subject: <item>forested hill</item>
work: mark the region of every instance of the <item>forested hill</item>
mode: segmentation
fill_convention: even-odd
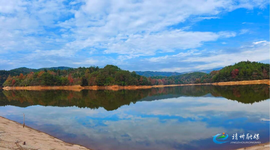
[[[259,62],[242,61],[244,62],[240,62],[234,65],[227,66],[220,70],[221,71],[216,72],[212,79],[214,81],[212,82],[229,81],[233,81],[250,80],[269,79],[269,69],[270,65],[269,64],[257,63]]]
[[[0,87],[3,84],[10,74],[11,77],[12,76],[17,76],[21,74],[21,73],[23,74],[27,74],[31,72],[38,72],[44,70],[67,70],[72,68],[68,67],[65,67],[62,66],[58,67],[54,67],[46,68],[34,69],[23,67],[10,70],[9,71],[5,70],[0,70]]]
[[[209,74],[200,72],[196,72],[184,74],[178,76],[164,77],[152,77],[159,80],[168,81],[169,81],[169,85],[171,82],[174,83],[203,83],[221,82],[232,81],[255,80],[265,79],[269,79],[269,69],[270,65],[256,62],[244,61],[228,66],[225,67],[220,70],[210,72]]]
[[[201,72],[196,72],[167,77],[161,76],[151,77],[147,77],[136,74],[136,72],[131,72],[124,70],[112,65],[108,65],[103,68],[95,67],[91,67],[70,68],[66,70],[56,69],[48,70],[46,69],[37,71],[35,70],[28,70],[24,68],[21,70],[26,72],[31,71],[30,73],[20,73],[18,76],[18,73],[14,75],[10,73],[3,85],[6,86],[25,86],[42,85],[46,86],[63,85],[74,85],[91,86],[96,85],[100,86],[113,85],[120,85],[124,86],[129,85],[151,85],[174,84],[199,83],[206,83],[228,81],[252,80],[265,79],[269,79],[269,64],[258,63],[258,62],[243,61],[231,66],[227,66],[220,70],[210,72],[209,74]],[[9,72],[2,71],[6,76]]]
[[[173,76],[181,75],[183,73],[173,72],[165,72],[151,71],[135,71],[137,74],[142,76],[149,77],[164,76],[168,76],[166,77]]]

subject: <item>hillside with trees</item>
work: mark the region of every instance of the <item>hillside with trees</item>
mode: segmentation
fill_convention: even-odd
[[[72,68],[67,70],[47,70],[47,69],[36,72],[31,72],[25,75],[22,73],[16,76],[9,76],[4,83],[3,86],[34,86],[38,85],[47,86],[57,86],[78,85],[87,86],[96,85],[100,86],[111,85],[123,85],[121,86],[130,85],[149,85],[147,78],[136,74],[135,72],[131,72],[122,70],[116,66],[108,65],[103,68],[95,67],[90,67],[88,68],[82,67],[75,69]]]
[[[31,72],[38,72],[44,70],[42,71],[47,70],[54,70],[52,71],[59,70],[67,70],[72,68],[68,67],[56,67],[46,68],[34,69],[24,67],[18,68],[7,71],[8,70],[0,70],[0,88],[4,82],[5,82],[9,75],[12,76],[17,76],[21,74],[21,73],[25,75]]]
[[[269,79],[269,64],[258,63],[258,62],[243,61],[238,63],[237,63],[234,65],[227,66],[214,74],[216,75],[213,75],[212,80],[214,82],[220,82],[233,81],[252,80]]]
[[[21,68],[13,69],[9,71],[4,70],[0,70],[0,86],[5,82],[9,75],[12,76],[16,76],[21,74],[19,73],[26,74],[27,74],[33,71],[36,71],[28,68],[23,67]]]
[[[207,83],[220,82],[233,81],[254,80],[269,79],[269,71],[270,65],[268,64],[261,63],[257,62],[243,61],[233,65],[227,66],[219,70],[211,71],[208,75],[207,73],[199,72],[187,73],[175,76],[166,77],[162,76],[158,76],[152,77],[150,78],[151,84],[178,84],[199,83]]]
[[[62,69],[58,68],[47,70],[48,69],[40,70],[32,70],[21,68],[21,73],[16,72],[13,74],[3,71],[1,72],[6,76],[7,76],[3,86],[34,86],[38,85],[47,86],[64,86],[71,85],[94,86],[99,86],[118,85],[122,86],[135,85],[159,85],[178,84],[201,83],[223,82],[228,81],[254,80],[265,79],[269,79],[269,64],[258,63],[258,62],[243,61],[231,66],[227,66],[220,70],[210,72],[209,74],[201,72],[197,72],[189,73],[173,76],[165,77],[163,76],[147,77],[139,75],[134,72],[123,70],[116,66],[108,65],[103,68],[96,67],[92,67],[84,68],[86,67],[72,68],[66,68]]]

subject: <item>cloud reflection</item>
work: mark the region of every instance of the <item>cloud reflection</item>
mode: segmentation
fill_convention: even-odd
[[[113,149],[153,149],[157,150],[162,149],[181,149],[178,147],[190,147],[195,148],[201,144],[200,141],[208,142],[210,148],[214,143],[210,140],[213,135],[222,132],[228,132],[228,133],[249,131],[256,132],[269,132],[269,122],[264,122],[260,120],[263,118],[269,118],[269,100],[264,101],[252,104],[244,104],[218,97],[180,97],[157,101],[143,102],[138,102],[135,104],[125,105],[114,111],[107,111],[103,108],[95,109],[71,107],[31,106],[26,108],[22,108],[11,106],[1,107],[0,111],[0,115],[19,122],[22,121],[22,113],[26,114],[26,122],[28,125],[46,132],[62,139],[68,142],[75,142],[94,149],[102,149],[106,150]],[[254,126],[253,130],[250,126]],[[197,145],[193,143],[196,141]]]

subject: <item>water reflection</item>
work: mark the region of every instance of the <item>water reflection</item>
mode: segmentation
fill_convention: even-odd
[[[68,106],[87,107],[93,109],[101,107],[105,108],[107,110],[114,110],[124,105],[128,105],[131,103],[135,103],[138,101],[149,101],[170,98],[174,98],[184,96],[191,96],[196,97],[207,96],[224,97],[231,100],[235,100],[242,103],[252,103],[261,101],[269,98],[269,87],[266,85],[251,85],[247,86],[193,86],[175,87],[161,88],[141,90],[133,90],[111,91],[98,91],[84,90],[80,92],[72,91],[4,91],[0,92],[0,106],[9,105],[24,107],[33,105],[54,106]]]
[[[118,149],[123,150],[132,149],[152,150],[166,149],[170,150],[187,149],[230,149],[249,145],[236,145],[228,144],[218,145],[212,142],[212,136],[218,133],[225,132],[229,134],[237,133],[259,133],[261,142],[269,141],[269,122],[261,120],[269,119],[269,86],[226,86],[222,87],[202,86],[196,86],[194,87],[179,87],[147,90],[127,91],[83,91],[79,92],[63,91],[2,91],[0,97],[0,104],[6,107],[0,107],[0,115],[22,123],[22,113],[26,113],[26,124],[34,128],[45,132],[64,140],[68,142],[80,144],[96,150],[109,150]]]

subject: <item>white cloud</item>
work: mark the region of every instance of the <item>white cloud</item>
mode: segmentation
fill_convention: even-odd
[[[55,24],[59,19],[67,14],[69,10],[65,9],[63,4],[63,0],[59,1],[50,1],[38,0],[32,1],[16,0],[12,1],[0,0],[0,34],[2,35],[0,38],[0,52],[5,53],[9,52],[18,51],[28,51],[32,52],[37,49],[46,47],[45,49],[55,42],[59,43],[59,39],[57,39],[57,35],[50,29],[55,27]]]
[[[265,40],[262,41],[259,41],[253,42],[254,45],[263,44],[263,45],[268,44],[270,43]]]
[[[223,37],[228,38],[237,36],[236,35],[236,33],[234,32],[227,32],[223,31],[218,33],[220,37]]]
[[[216,19],[212,15],[216,15],[220,12],[226,10],[228,11],[234,8],[226,9],[230,6],[235,4],[230,1],[221,0],[217,1],[210,0],[206,1],[183,1],[176,3],[173,5],[167,1],[124,1],[120,2],[110,1],[102,1],[85,1],[85,5],[75,12],[75,18],[65,21],[64,24],[59,23],[62,28],[69,28],[75,25],[75,28],[72,30],[77,40],[70,44],[78,47],[84,48],[88,47],[103,48],[107,54],[111,53],[135,55],[154,55],[159,49],[163,52],[172,52],[176,50],[200,47],[202,42],[211,41],[215,41],[219,36],[227,38],[235,36],[235,33],[231,32],[221,32],[217,33],[205,32],[186,32],[178,29],[174,30],[168,30],[167,27],[184,21],[191,16],[202,15],[206,15],[203,17],[199,16],[200,19]]]
[[[146,51],[139,46],[146,46],[158,44],[164,47],[168,46],[161,44],[165,42],[154,40],[150,41],[146,44],[137,46],[137,42],[141,43],[140,39],[143,41],[150,37],[157,39],[162,38],[159,36],[166,38],[168,32],[172,35],[171,39],[175,40],[182,40],[177,36],[178,32],[176,31],[166,31],[167,27],[184,21],[192,15],[216,15],[221,11],[228,8],[232,9],[237,6],[231,1],[224,1],[226,0],[214,1],[210,0],[206,1],[182,1],[173,5],[166,1],[141,1],[137,2],[127,1],[118,2],[112,1],[94,1],[85,1],[85,5],[75,12],[75,18],[66,21],[62,24],[59,25],[64,28],[69,28],[75,25],[75,28],[72,30],[76,38],[76,42],[70,43],[78,46],[83,45],[82,47],[101,47],[107,49],[106,53],[115,53],[124,54],[129,53],[134,54],[134,51]],[[224,32],[224,37],[231,37],[236,35],[234,34],[228,34],[228,32]],[[204,19],[217,18],[212,16],[199,17]],[[192,47],[200,46],[197,41],[193,43]],[[164,28],[166,32],[159,32],[164,30]],[[131,44],[127,43],[129,42],[134,42]],[[179,48],[182,48],[182,43]],[[172,37],[174,33],[176,36]],[[187,38],[189,38],[187,34]]]
[[[14,0],[10,1],[4,0],[0,0],[0,13],[7,13],[9,14],[17,11],[21,11],[26,9],[26,7],[24,7],[27,3],[20,0]]]
[[[135,54],[146,55],[154,55],[158,50],[161,52],[172,52],[176,50],[177,49],[186,49],[195,48],[201,46],[203,41],[204,42],[209,41],[213,41],[217,40],[220,36],[221,35],[210,32],[187,32],[179,30],[176,30],[172,31],[167,31],[155,34],[141,35],[133,35],[129,36],[129,38],[124,41],[117,40],[117,36],[115,41],[115,39],[111,40],[108,44],[108,49],[104,51],[107,53],[130,54],[131,55]]]
[[[93,59],[86,59],[88,60],[77,62],[73,62],[73,64],[80,65],[88,65],[89,66],[97,64],[98,61]]]
[[[215,50],[215,52],[211,54],[211,52],[203,51],[198,52],[194,51],[190,51],[183,53],[186,55],[182,55],[182,53],[177,54],[179,55],[175,55],[156,57],[145,59],[149,62],[154,63],[157,65],[161,65],[165,63],[166,64],[164,68],[160,68],[159,71],[173,71],[182,72],[198,70],[203,70],[216,68],[234,64],[236,62],[249,60],[250,61],[264,61],[269,60],[269,50],[270,42],[266,41],[257,41],[249,45],[243,46],[239,48],[235,48],[235,52],[231,53],[225,53],[222,51]],[[150,67],[149,70],[151,70]]]
[[[37,57],[45,62],[51,60],[50,56],[54,56],[57,61],[63,60],[66,58],[77,57],[82,50],[89,51],[88,54],[99,53],[103,55],[116,54],[122,61],[137,57],[154,55],[158,53],[176,52],[179,53],[184,50],[197,48],[210,41],[215,41],[221,38],[229,38],[237,36],[235,32],[227,31],[214,32],[198,31],[190,31],[190,27],[172,27],[182,23],[191,18],[199,20],[219,18],[219,14],[228,12],[240,8],[252,9],[256,7],[264,7],[268,2],[264,0],[235,1],[231,0],[211,0],[199,1],[195,0],[181,1],[177,2],[164,0],[154,1],[132,1],[100,0],[75,0],[68,3],[63,0],[53,1],[55,0],[16,0],[10,1],[4,0],[0,0],[0,39],[0,53],[6,55],[20,53],[18,62],[24,62],[26,57],[32,65]],[[61,61],[63,66],[66,61]],[[83,59],[87,61],[88,57]]]
[[[247,29],[244,29],[240,30],[240,34],[239,32],[240,35],[245,34],[250,32],[251,31]]]
[[[195,57],[187,59],[184,61],[193,62],[203,62],[207,64],[205,64],[196,66],[195,68],[203,70],[204,69],[208,69],[220,67],[230,65],[237,62],[242,61],[247,61],[245,60],[254,61],[262,61],[269,60],[269,42],[265,42],[268,44],[262,43],[259,45],[254,46],[254,45],[243,47],[241,51],[235,53],[223,54],[219,54],[210,56],[202,57]],[[259,43],[255,42],[253,42],[257,44]]]

